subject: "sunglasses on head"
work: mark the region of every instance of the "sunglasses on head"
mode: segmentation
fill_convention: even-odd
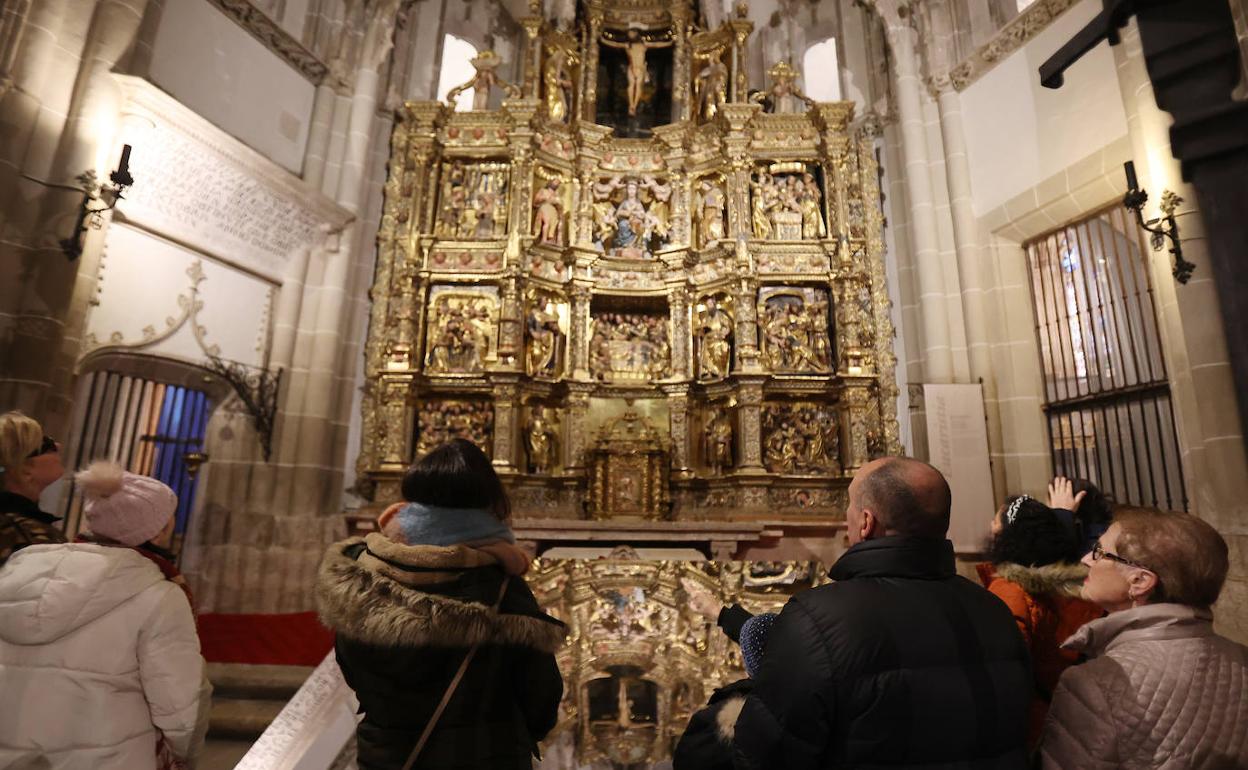
[[[40,447],[36,450],[27,455],[27,459],[32,459],[39,456],[57,451],[59,449],[57,441],[49,436],[45,435],[42,440]]]

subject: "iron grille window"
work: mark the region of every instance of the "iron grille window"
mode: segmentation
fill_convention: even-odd
[[[1088,479],[1119,502],[1183,511],[1188,507],[1168,380],[1163,357],[1142,233],[1117,204],[1025,244],[1034,303],[1045,388],[1045,406],[1053,464],[1056,474]]]
[[[84,468],[91,460],[105,458],[116,461],[130,472],[153,477],[169,485],[178,497],[172,550],[179,554],[193,506],[197,478],[187,470],[186,454],[202,450],[211,404],[207,394],[196,389],[158,382],[113,371],[94,371],[86,375],[87,408],[75,445],[74,468]],[[81,499],[72,487],[64,509],[68,532],[76,532],[85,526]]]

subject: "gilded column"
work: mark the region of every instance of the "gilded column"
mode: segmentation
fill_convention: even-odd
[[[746,102],[748,98],[748,83],[746,43],[748,37],[753,28],[753,23],[740,14],[738,9],[738,16],[729,22],[733,30],[734,40],[734,45],[732,49],[732,92],[730,102]]]
[[[584,47],[585,62],[583,67],[584,81],[584,88],[582,92],[582,119],[592,123],[596,116],[597,84],[597,76],[600,41],[602,30],[602,10],[591,5],[589,17],[586,28],[586,37]]]
[[[674,83],[672,97],[674,109],[673,122],[688,121],[691,117],[691,93],[690,56],[687,35],[689,25],[688,20],[688,5],[675,4],[671,10],[672,18],[674,58],[673,79]]]
[[[868,433],[869,379],[865,378],[846,379],[846,384],[842,392],[843,400],[841,425],[842,435],[842,465],[845,473],[850,474],[869,460]]]
[[[523,18],[521,22],[526,33],[527,49],[524,60],[524,73],[522,85],[522,96],[527,99],[540,99],[542,42],[539,36],[542,24],[541,9],[541,2],[538,0],[530,3],[530,16]]]
[[[518,470],[519,465],[516,453],[518,446],[519,417],[518,390],[515,377],[506,375],[504,379],[494,378],[493,393],[494,414],[492,463],[500,472],[514,472]]]
[[[691,450],[690,429],[688,420],[689,402],[687,385],[663,386],[663,390],[667,395],[671,444],[671,465],[673,473],[680,478],[688,478],[693,476],[691,465]]]
[[[692,357],[690,352],[691,338],[689,312],[689,295],[692,289],[683,282],[669,286],[669,307],[671,335],[671,377],[678,379],[691,379],[693,375],[692,368]]]
[[[591,378],[588,365],[590,305],[592,294],[590,286],[582,283],[575,283],[572,290],[570,343],[572,379],[586,381]]]
[[[564,444],[565,449],[564,466],[568,471],[578,471],[584,469],[585,453],[589,437],[588,415],[589,405],[589,397],[594,385],[587,383],[568,383],[568,390],[566,419],[564,420],[566,433]]]
[[[743,275],[734,286],[734,300],[736,315],[734,332],[736,361],[734,371],[749,373],[761,371],[759,357],[757,315],[756,304],[758,293],[758,286],[748,263],[743,265],[746,256],[739,253],[736,266],[739,275]],[[738,252],[746,250],[745,241],[741,238],[738,242]]]
[[[501,286],[502,301],[500,310],[498,352],[499,368],[510,371],[521,371],[523,367],[523,331],[522,303],[520,302],[519,269],[517,265],[510,265]]]
[[[759,377],[743,378],[738,391],[737,426],[738,473],[756,475],[764,473],[761,452],[761,410],[763,398],[763,378]]]

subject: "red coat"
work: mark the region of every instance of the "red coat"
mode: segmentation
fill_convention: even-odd
[[[1003,601],[1010,609],[1031,653],[1035,689],[1028,719],[1028,747],[1034,749],[1038,744],[1051,698],[1062,672],[1078,660],[1078,654],[1059,646],[1084,624],[1105,614],[1099,606],[1080,598],[1080,589],[1088,571],[1085,566],[1061,563],[1035,567],[1026,567],[1009,563],[996,564],[982,563],[976,566],[980,577],[987,589]]]

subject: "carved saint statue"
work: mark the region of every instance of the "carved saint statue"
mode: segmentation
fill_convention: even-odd
[[[627,42],[617,42],[605,37],[600,40],[603,45],[624,50],[627,56],[627,90],[628,112],[629,116],[635,116],[641,99],[644,85],[649,79],[649,74],[645,59],[647,49],[668,47],[672,45],[672,41],[658,42],[651,42],[643,40],[638,29],[630,28],[626,34]]]
[[[699,242],[702,247],[709,247],[725,237],[724,226],[724,212],[726,203],[724,194],[720,187],[708,180],[703,180],[700,184],[701,205],[697,208]]]
[[[553,50],[547,59],[543,73],[543,82],[545,90],[547,113],[550,119],[557,122],[564,122],[568,116],[570,99],[569,94],[573,84],[567,73],[568,55],[566,51],[557,48]]]
[[[699,111],[703,120],[713,120],[719,113],[720,109],[726,100],[726,89],[728,78],[728,71],[721,58],[717,55],[709,59],[706,65],[698,74],[695,80],[696,99]]]
[[[698,379],[703,380],[722,379],[729,372],[731,352],[732,319],[718,304],[714,297],[707,297],[704,310],[699,322],[700,344],[698,360]]]
[[[485,50],[470,61],[476,71],[472,79],[452,89],[447,93],[446,101],[453,105],[460,94],[469,89],[474,89],[473,100],[473,110],[479,111],[488,109],[491,88],[495,86],[502,87],[509,98],[519,98],[520,90],[515,86],[505,81],[496,72],[502,62],[501,57],[492,50]]]
[[[827,237],[827,231],[822,212],[822,196],[817,182],[812,174],[804,173],[802,180],[798,203],[799,209],[802,216],[802,238],[807,239],[819,239]]]
[[[536,211],[536,219],[534,228],[539,242],[558,245],[561,241],[561,234],[563,217],[562,204],[560,197],[560,180],[556,178],[548,181],[546,185],[534,194],[533,205]]]
[[[767,71],[772,80],[772,85],[766,91],[755,93],[750,97],[750,102],[769,103],[769,111],[774,113],[787,112],[794,112],[792,102],[797,101],[806,106],[812,106],[816,103],[796,87],[797,72],[787,62],[779,61]]]
[[[732,444],[733,430],[730,417],[722,410],[716,409],[711,414],[706,426],[705,443],[705,454],[708,467],[713,476],[720,476],[724,470],[733,466]]]
[[[534,406],[527,425],[525,438],[530,465],[535,473],[542,474],[548,473],[555,469],[558,447],[557,421],[549,414],[544,406]]]
[[[544,307],[535,305],[530,311],[527,321],[528,343],[526,354],[526,370],[529,375],[537,377],[558,375],[558,357],[562,333],[559,327],[559,318],[553,302],[547,301]]]

